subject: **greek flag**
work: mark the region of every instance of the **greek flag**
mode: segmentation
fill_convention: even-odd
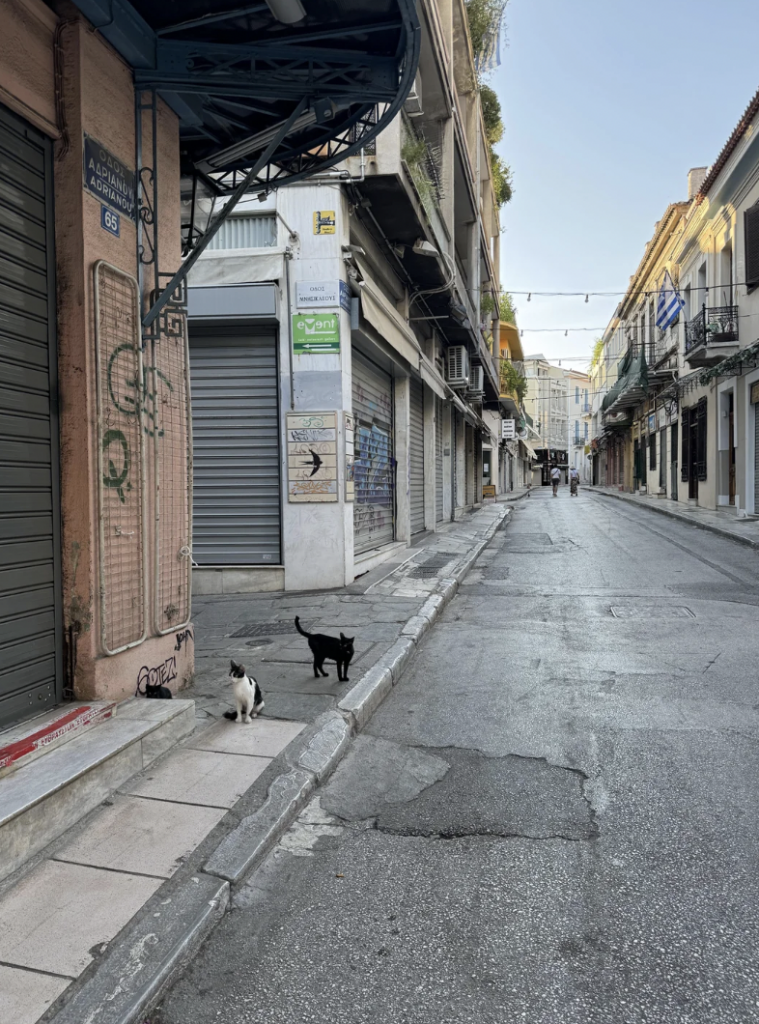
[[[502,32],[503,9],[494,21],[483,40],[481,52],[475,55],[475,65],[479,74],[484,75],[491,72],[501,65],[500,41]]]
[[[663,330],[670,326],[679,315],[684,306],[684,302],[672,281],[669,272],[665,271],[658,297],[656,320],[656,326]]]

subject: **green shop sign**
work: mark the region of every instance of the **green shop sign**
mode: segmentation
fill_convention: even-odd
[[[339,354],[340,350],[339,323],[339,312],[310,315],[298,314],[292,316],[292,335],[293,351],[295,355],[316,354]]]

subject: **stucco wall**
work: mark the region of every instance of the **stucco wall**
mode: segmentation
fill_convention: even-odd
[[[96,407],[93,266],[102,259],[136,278],[137,274],[136,233],[135,224],[122,214],[119,238],[101,227],[101,202],[83,189],[83,135],[90,134],[131,169],[136,167],[133,72],[69,3],[58,5],[59,19],[49,8],[35,0],[0,0],[0,101],[54,139],[55,260],[61,457],[61,503],[64,630],[76,623],[79,628],[74,686],[78,697],[122,698],[133,694],[140,671],[153,671],[176,690],[193,670],[192,635],[156,637],[113,657],[104,656],[99,638],[98,505],[98,429]],[[161,271],[173,272],[180,262],[178,125],[175,116],[159,103],[159,154]],[[152,572],[147,571],[147,607],[153,609]],[[56,109],[55,46],[59,56],[59,103]],[[146,517],[149,545],[153,545],[152,515]],[[152,611],[148,611],[148,635],[154,632]]]

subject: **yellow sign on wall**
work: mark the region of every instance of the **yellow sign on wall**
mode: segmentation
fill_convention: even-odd
[[[335,210],[331,211],[315,211],[313,215],[313,229],[315,235],[320,235],[335,234],[336,228]]]

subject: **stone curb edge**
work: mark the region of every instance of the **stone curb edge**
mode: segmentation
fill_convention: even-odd
[[[224,915],[229,905],[231,887],[257,868],[295,820],[317,786],[327,779],[348,751],[353,737],[367,725],[373,713],[400,679],[414,651],[458,591],[459,584],[510,514],[505,507],[501,516],[488,526],[483,536],[450,579],[440,580],[440,593],[429,595],[418,614],[407,621],[399,639],[339,702],[338,709],[320,717],[321,723],[288,771],[274,779],[262,808],[244,819],[218,844],[198,876],[186,882],[175,899],[176,909],[159,922],[150,916],[141,918],[114,941],[99,969],[56,1015],[43,1018],[46,1024],[140,1024]],[[189,907],[182,915],[183,896]]]
[[[731,540],[755,550],[759,550],[759,542],[733,533],[711,524],[697,522],[682,514],[670,509],[653,504],[645,505],[631,500],[624,495],[601,491],[586,486],[581,489],[597,496],[614,499],[635,507],[639,507],[702,530],[710,532],[723,538]]]

